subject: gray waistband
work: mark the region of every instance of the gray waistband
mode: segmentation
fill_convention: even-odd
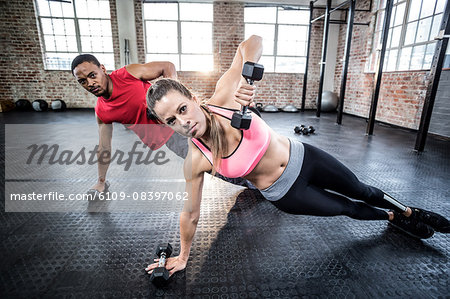
[[[304,155],[304,146],[300,141],[289,139],[290,143],[290,154],[288,162],[285,169],[280,177],[270,186],[260,191],[267,200],[274,201],[278,200],[284,196],[289,190],[298,177],[300,173],[302,167]]]

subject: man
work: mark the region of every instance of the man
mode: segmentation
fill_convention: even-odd
[[[123,124],[129,129],[134,131],[144,143],[152,150],[156,150],[165,144],[173,152],[184,159],[188,151],[187,138],[174,133],[172,129],[159,125],[158,121],[147,114],[146,93],[151,85],[148,81],[161,77],[176,79],[177,75],[174,65],[169,62],[151,62],[144,64],[131,64],[114,71],[108,75],[105,67],[92,54],[83,54],[76,57],[72,62],[72,73],[80,85],[89,92],[98,97],[95,108],[96,118],[99,128],[99,143],[97,157],[102,157],[102,163],[98,163],[98,179],[94,186],[89,190],[90,193],[107,192],[109,185],[106,180],[106,176],[110,161],[112,133],[113,129],[112,123],[117,122]],[[229,183],[255,188],[250,183],[243,179],[232,179],[216,175]]]
[[[93,55],[83,54],[76,57],[72,62],[72,73],[83,88],[98,97],[95,108],[96,118],[99,129],[99,144],[97,156],[103,158],[102,163],[98,163],[98,180],[90,190],[92,192],[108,192],[108,184],[105,179],[110,162],[112,134],[113,130],[112,123],[117,122],[123,124],[129,129],[134,131],[151,150],[156,150],[165,144],[178,155],[184,158],[187,153],[187,140],[180,138],[170,128],[159,126],[156,120],[147,117],[147,113],[145,95],[151,84],[148,81],[161,77],[176,79],[177,75],[174,65],[169,62],[151,62],[144,64],[131,64],[114,71],[108,75],[105,67]]]

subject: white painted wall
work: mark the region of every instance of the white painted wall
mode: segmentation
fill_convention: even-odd
[[[338,41],[339,29],[339,25],[330,24],[329,29],[327,50],[325,73],[323,91],[333,91],[334,85],[334,77],[336,66],[336,61]]]
[[[120,62],[121,66],[125,66],[125,54],[124,49],[125,43],[125,39],[130,39],[130,63],[138,63],[137,47],[136,40],[135,20],[134,9],[134,0],[117,0],[116,3],[117,12],[118,26],[120,45]]]

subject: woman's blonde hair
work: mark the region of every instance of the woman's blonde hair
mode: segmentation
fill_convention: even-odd
[[[228,144],[226,138],[224,138],[225,134],[223,127],[220,124],[216,117],[205,104],[201,104],[202,110],[208,115],[206,118],[210,133],[210,137],[212,145],[211,150],[213,161],[213,165],[212,174],[214,175],[220,166],[221,158],[227,154],[228,150]],[[148,108],[150,113],[159,119],[154,110],[156,103],[169,92],[175,90],[190,99],[193,99],[192,93],[181,83],[175,80],[165,78],[157,81],[148,89],[146,99]]]

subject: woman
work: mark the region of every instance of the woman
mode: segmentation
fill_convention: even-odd
[[[361,183],[352,172],[338,161],[326,153],[312,146],[277,134],[260,118],[253,114],[250,129],[242,131],[231,127],[230,120],[233,112],[239,110],[242,105],[250,105],[253,101],[254,87],[246,83],[241,76],[244,61],[258,62],[262,51],[261,37],[253,36],[240,44],[230,68],[218,81],[215,92],[207,105],[201,105],[197,97],[191,94],[188,89],[178,82],[170,79],[160,79],[147,92],[147,103],[150,110],[160,121],[179,133],[190,138],[189,158],[185,160],[184,171],[189,199],[186,203],[180,216],[181,249],[179,256],[169,258],[166,265],[170,275],[185,268],[188,260],[192,242],[200,215],[200,203],[202,195],[203,176],[205,172],[212,173],[218,172],[227,177],[243,177],[255,185],[267,199],[271,201],[276,207],[288,213],[308,215],[327,216],[345,215],[355,219],[370,220],[388,220],[395,225],[420,238],[430,238],[435,230],[448,233],[450,229],[449,221],[440,215],[420,209],[406,207],[377,188]],[[150,274],[157,264],[147,266],[146,270]],[[385,211],[374,207],[392,209],[392,211]],[[352,201],[346,197],[354,198],[361,201]],[[331,193],[325,188],[341,194]]]

